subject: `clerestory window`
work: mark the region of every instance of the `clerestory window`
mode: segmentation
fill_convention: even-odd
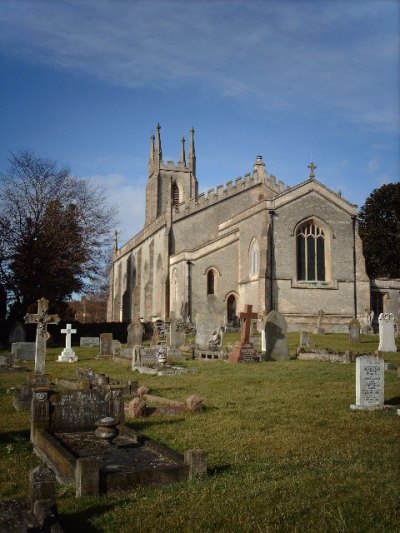
[[[296,232],[297,254],[297,279],[300,281],[325,281],[326,277],[325,258],[325,234],[323,229],[313,220],[309,220],[300,225]]]

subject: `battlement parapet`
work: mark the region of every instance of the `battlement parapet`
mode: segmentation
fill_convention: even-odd
[[[208,189],[208,191],[201,193],[195,198],[191,198],[187,203],[176,206],[173,215],[174,220],[178,220],[192,213],[224,200],[260,183],[264,183],[266,178],[258,176],[257,172],[252,173],[248,172],[243,176],[238,177],[225,183],[225,185],[219,185],[213,188]],[[276,180],[273,188],[278,193],[279,191],[276,185]]]
[[[137,234],[119,249],[114,251],[114,259],[117,259],[123,256],[148,238],[155,233],[160,229],[166,224],[166,219],[164,213],[154,221],[145,227]]]

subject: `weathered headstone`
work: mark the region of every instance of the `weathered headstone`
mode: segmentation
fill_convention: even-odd
[[[111,357],[113,353],[112,350],[112,333],[103,333],[101,334],[100,335],[100,357]]]
[[[68,362],[70,363],[78,361],[78,358],[75,353],[71,346],[71,335],[77,333],[77,330],[72,328],[71,324],[67,324],[65,329],[61,329],[61,333],[66,334],[66,346],[58,357],[57,362]]]
[[[394,317],[392,313],[381,313],[378,320],[379,322],[379,343],[378,350],[384,352],[397,352],[397,348],[395,342],[395,330]]]
[[[229,362],[233,363],[246,362],[244,363],[258,362],[259,358],[256,353],[253,346],[249,341],[251,323],[252,319],[257,319],[258,317],[257,313],[252,313],[252,305],[245,305],[245,312],[240,313],[240,317],[242,320],[241,335],[241,339],[229,354],[228,359]]]
[[[300,339],[299,346],[302,347],[309,347],[310,345],[309,332],[307,331],[302,330],[301,332],[300,330]]]
[[[130,348],[137,345],[142,345],[143,339],[143,327],[138,316],[137,316],[134,321],[129,324],[127,328],[127,343]]]
[[[14,360],[35,360],[35,356],[36,346],[34,342],[17,342],[12,344],[11,348],[11,352]]]
[[[287,339],[287,324],[283,316],[278,311],[272,310],[267,316],[265,328],[266,344],[266,360],[282,360],[289,359],[289,355]]]
[[[384,360],[373,356],[361,356],[356,359],[356,404],[349,406],[354,410],[374,410],[383,408],[384,400]]]
[[[350,322],[349,327],[349,339],[350,343],[359,343],[360,341],[360,323],[357,318],[353,318]]]
[[[171,348],[178,348],[186,343],[186,338],[185,325],[182,320],[176,320],[173,315],[171,318],[168,343]]]
[[[265,353],[266,351],[266,341],[265,330],[264,328],[261,332],[261,352]]]
[[[214,331],[218,330],[219,328],[223,326],[223,321],[222,317],[214,313],[202,314],[204,313],[197,313],[196,320],[196,333],[195,344],[202,349],[208,349],[209,345],[209,340]]]
[[[370,311],[367,309],[364,310],[364,315],[361,326],[361,330],[362,334],[373,334],[373,328],[372,324],[374,316],[374,311],[372,310]]]
[[[47,327],[48,324],[58,324],[60,320],[59,315],[50,315],[47,313],[48,309],[48,300],[44,298],[38,299],[38,310],[37,314],[26,314],[25,319],[25,323],[37,323],[36,337],[35,358],[35,373],[43,374],[45,370],[46,346],[46,342],[48,338]]]
[[[85,346],[92,347],[99,346],[100,341],[99,338],[100,337],[81,337],[80,340],[80,346]]]
[[[326,334],[325,333],[325,329],[322,326],[324,316],[324,312],[321,308],[318,313],[317,324],[315,330],[315,334],[322,335]]]
[[[26,340],[26,334],[24,326],[20,322],[16,322],[11,328],[8,340],[10,344],[16,343],[19,342],[25,342]]]

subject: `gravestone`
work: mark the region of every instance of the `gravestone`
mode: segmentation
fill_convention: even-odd
[[[228,361],[232,363],[237,363],[241,362],[246,363],[258,362],[259,358],[254,349],[253,345],[249,341],[251,323],[252,319],[258,319],[258,314],[252,312],[252,305],[245,305],[245,312],[240,313],[240,318],[242,319],[241,332],[241,339],[229,354]]]
[[[100,335],[100,357],[110,357],[113,355],[112,346],[112,333],[103,333],[101,334]]]
[[[44,374],[46,353],[46,342],[48,338],[47,325],[50,324],[58,324],[60,320],[59,315],[50,315],[47,313],[48,309],[48,300],[44,298],[38,299],[38,310],[37,314],[25,314],[25,323],[37,323],[36,335],[35,358],[35,373],[40,374]]]
[[[168,343],[171,348],[178,348],[186,343],[186,338],[185,325],[182,320],[176,320],[173,314],[171,318]]]
[[[326,334],[325,333],[325,329],[322,326],[324,316],[324,312],[321,308],[318,313],[317,324],[315,330],[315,334],[322,335]]]
[[[208,349],[211,336],[214,332],[222,327],[224,322],[221,316],[217,314],[211,312],[206,314],[201,313],[197,313],[196,318],[196,334],[195,343],[199,348],[204,349]]]
[[[80,340],[80,344],[81,348],[83,346],[93,347],[98,346],[100,342],[99,337],[81,337]]]
[[[356,404],[349,406],[354,410],[374,410],[383,408],[384,400],[384,360],[373,356],[361,356],[356,359]]]
[[[9,339],[8,337],[9,344],[17,343],[18,342],[25,342],[26,340],[26,334],[24,326],[20,322],[16,322],[12,327],[9,334]]]
[[[76,333],[77,331],[76,329],[72,329],[71,324],[67,324],[65,329],[61,329],[61,333],[66,334],[66,346],[58,357],[57,362],[68,362],[70,363],[78,361],[78,358],[75,353],[71,346],[71,335]]]
[[[361,326],[361,330],[362,334],[373,334],[373,328],[372,324],[374,316],[374,312],[373,310],[369,311],[370,310],[366,309],[364,311],[364,317]]]
[[[11,348],[11,352],[14,360],[30,360],[35,361],[35,354],[36,346],[34,342],[17,342],[12,344]]]
[[[289,355],[287,339],[287,324],[283,316],[277,311],[273,310],[267,315],[265,328],[266,344],[266,360],[284,360],[289,359]]]
[[[381,313],[378,320],[379,324],[379,343],[378,350],[384,352],[397,352],[397,348],[395,342],[395,330],[394,317],[392,313]]]
[[[142,345],[143,339],[143,327],[138,316],[137,316],[134,321],[129,324],[127,328],[127,343],[130,348],[137,345]]]
[[[353,318],[350,322],[349,327],[349,339],[350,343],[359,343],[360,341],[360,323],[357,318]]]
[[[309,347],[310,345],[309,332],[307,331],[302,331],[304,330],[300,331],[300,341],[299,346],[302,347]]]
[[[266,341],[265,330],[264,328],[261,332],[261,352],[265,353],[266,351]]]

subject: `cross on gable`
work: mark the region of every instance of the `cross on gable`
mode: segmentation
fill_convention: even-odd
[[[308,167],[310,170],[309,179],[313,179],[315,178],[315,174],[314,172],[317,167],[315,163],[313,162],[311,162],[308,166]]]
[[[245,322],[242,326],[241,333],[241,342],[244,343],[248,343],[249,341],[251,321],[252,319],[256,319],[258,318],[258,314],[252,312],[252,305],[250,305],[246,304],[245,308],[245,312],[240,313],[240,318]]]

